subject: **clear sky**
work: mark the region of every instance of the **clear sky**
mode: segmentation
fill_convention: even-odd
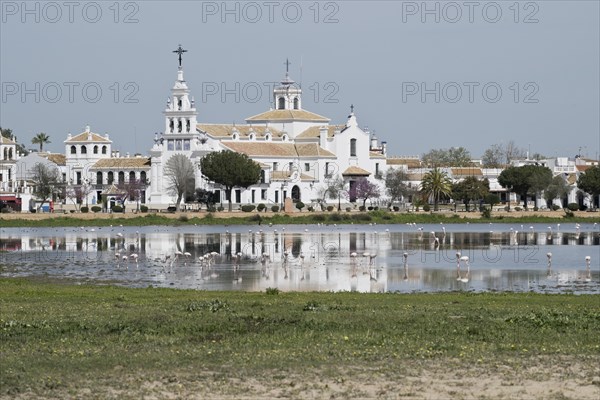
[[[11,129],[28,148],[35,133],[44,132],[51,136],[50,151],[64,152],[63,143],[68,133],[80,133],[88,123],[96,133],[108,133],[120,152],[148,152],[155,133],[164,130],[163,111],[177,72],[177,55],[172,53],[180,43],[188,52],[183,55],[184,76],[195,97],[199,123],[243,123],[245,118],[269,109],[272,83],[284,77],[284,61],[289,57],[291,77],[303,85],[303,108],[331,118],[333,123],[344,123],[352,103],[360,125],[369,127],[382,140],[387,140],[390,155],[420,155],[432,148],[465,147],[477,158],[492,144],[514,140],[520,147],[549,156],[574,156],[579,152],[594,159],[600,150],[600,28],[599,1],[460,1],[456,2],[368,1],[307,2],[269,1],[246,2],[174,1],[21,2],[1,0],[0,51],[1,110],[0,126]]]

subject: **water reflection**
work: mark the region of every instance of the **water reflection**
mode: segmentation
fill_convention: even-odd
[[[361,225],[301,227],[297,226],[243,227],[132,227],[41,229],[3,229],[0,241],[0,275],[5,276],[42,275],[118,283],[129,286],[158,286],[215,290],[261,291],[273,286],[285,291],[324,291],[399,292],[468,290],[477,291],[525,291],[595,293],[600,292],[600,233],[597,223],[549,228],[540,224],[525,227],[500,224],[426,225]]]

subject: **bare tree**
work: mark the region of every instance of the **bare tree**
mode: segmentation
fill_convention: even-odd
[[[387,192],[390,197],[389,207],[391,207],[396,200],[404,199],[415,192],[407,183],[408,179],[407,173],[401,169],[395,169],[389,168],[385,176],[385,183]]]
[[[146,184],[137,178],[136,180],[132,180],[118,184],[117,187],[123,194],[122,205],[128,199],[136,202],[136,210],[139,211],[139,202],[141,198],[142,192]]]
[[[184,194],[194,192],[195,186],[195,181],[194,166],[188,157],[182,154],[175,154],[167,162],[164,169],[164,173],[168,181],[167,189],[171,195],[177,196],[176,204],[175,205],[178,212],[180,208],[180,204]]]
[[[33,194],[41,200],[38,210],[42,207],[45,202],[52,198],[54,192],[61,186],[59,169],[43,163],[37,163],[28,171],[34,186]]]
[[[79,185],[67,187],[64,193],[65,197],[66,198],[71,200],[75,206],[79,211],[84,199],[86,200],[86,207],[87,205],[87,198],[89,194],[93,192],[92,186],[87,185]]]
[[[527,155],[526,150],[517,146],[514,141],[510,140],[505,144],[493,144],[486,150],[482,156],[482,163],[484,167],[491,168],[500,168],[509,165],[512,160],[523,158]]]

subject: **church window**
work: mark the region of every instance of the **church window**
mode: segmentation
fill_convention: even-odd
[[[174,128],[174,123],[173,119],[170,119],[169,126],[171,134],[172,132],[173,134]]]
[[[98,171],[96,175],[96,184],[100,184],[99,185],[103,184],[103,175],[101,171]]]
[[[135,173],[134,171],[130,171],[129,176],[129,182],[134,182],[135,180]]]
[[[260,175],[260,183],[266,183],[266,177],[265,170],[261,170]]]
[[[278,167],[278,162],[273,162],[273,170],[276,171]]]
[[[81,154],[87,154],[87,147],[85,146],[81,146]]]
[[[118,182],[119,184],[123,184],[125,180],[125,175],[123,171],[119,171],[118,176]]]
[[[182,101],[180,97],[178,100],[178,110],[181,110],[182,108]]]
[[[175,141],[175,147],[176,145],[175,149],[178,151],[182,150],[182,139],[181,141],[180,139]]]
[[[279,97],[278,100],[278,109],[281,110],[285,109],[285,99],[283,97]]]
[[[76,154],[76,146],[72,145],[70,148],[70,154]]]
[[[109,170],[107,178],[107,183],[109,184],[113,184],[114,180],[114,174],[111,170],[110,172]]]
[[[267,189],[262,189],[261,192],[261,200],[267,200]]]
[[[190,150],[190,141],[189,139],[185,139],[184,141],[183,139],[183,150],[188,151]]]
[[[107,154],[107,146],[102,146],[102,154]]]
[[[294,109],[297,110],[299,109],[299,100],[296,96],[296,98],[294,98]]]
[[[96,144],[93,148],[93,154],[98,154],[98,147]]]
[[[352,157],[356,157],[356,139],[351,139],[350,142],[350,156]]]
[[[167,150],[172,151],[174,150],[174,140],[170,139],[167,142]]]
[[[309,163],[305,163],[305,172],[309,172],[310,170],[310,165]]]
[[[176,132],[181,133],[182,131],[182,122],[180,119],[178,122],[178,129],[177,127],[178,131]]]
[[[190,130],[190,121],[188,118],[186,121],[186,132],[188,132],[189,134]]]
[[[142,183],[146,183],[146,173],[145,171],[141,171],[140,174],[140,180]]]

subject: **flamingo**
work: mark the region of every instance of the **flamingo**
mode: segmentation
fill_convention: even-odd
[[[465,283],[469,281],[470,270],[469,257],[467,256],[462,256],[461,258],[460,256],[460,261],[464,261],[467,267],[467,271],[465,275],[461,280],[461,282],[465,282]]]
[[[406,281],[408,280],[408,263],[407,261],[408,257],[408,253],[404,252],[403,254],[404,264],[404,275],[403,280]]]
[[[585,280],[586,282],[590,282],[591,280],[591,270],[590,266],[591,262],[591,258],[590,256],[586,256],[585,258],[586,266],[586,272],[587,272]]]
[[[138,254],[134,253],[132,253],[129,257],[130,259],[135,261],[136,265],[136,269],[137,268],[139,267],[138,260]]]
[[[187,265],[187,259],[191,257],[191,253],[187,252],[184,252],[183,255],[185,256],[186,260],[184,263],[184,265]]]
[[[547,276],[550,277],[551,275],[552,258],[552,254],[553,253],[549,252],[547,254]]]
[[[461,280],[460,269],[460,262],[461,254],[460,252],[456,252],[457,270],[457,276],[456,280],[458,281]]]

